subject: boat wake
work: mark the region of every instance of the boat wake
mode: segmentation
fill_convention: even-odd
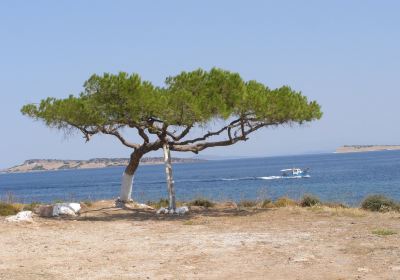
[[[241,177],[239,178],[222,178],[219,180],[224,181],[234,181],[249,180],[254,180],[258,178],[256,177]]]
[[[282,176],[267,176],[265,177],[257,177],[257,179],[264,180],[273,180],[285,178]]]
[[[217,178],[197,179],[187,179],[175,180],[176,183],[189,183],[204,182],[208,182],[229,181],[237,181],[258,180],[268,180],[289,179],[309,178],[310,176],[311,175],[306,175],[304,176],[273,176],[253,177],[248,177],[228,178]],[[148,181],[144,184],[163,184],[166,182],[164,181]]]
[[[269,180],[284,179],[295,179],[306,178],[310,178],[310,175],[305,175],[301,176],[271,176],[261,177],[257,177],[257,179],[265,180]]]

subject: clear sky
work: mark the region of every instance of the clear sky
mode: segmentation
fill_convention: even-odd
[[[253,135],[248,142],[230,147],[218,148],[204,151],[203,155],[230,156],[265,156],[314,152],[329,152],[344,144],[400,144],[399,118],[400,90],[400,1],[319,1],[118,1],[0,1],[0,117],[1,121],[0,140],[0,168],[8,167],[29,158],[85,159],[95,157],[128,157],[130,151],[108,136],[96,137],[86,145],[81,135],[67,136],[19,114],[21,106],[49,96],[62,97],[80,92],[84,81],[93,73],[126,71],[140,73],[142,77],[161,86],[166,76],[198,68],[208,69],[214,66],[238,72],[246,79],[255,79],[271,87],[288,85],[320,103],[324,113],[323,120],[301,127],[266,129]]]

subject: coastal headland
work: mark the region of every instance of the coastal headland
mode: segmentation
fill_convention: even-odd
[[[26,172],[41,171],[53,171],[58,170],[79,169],[104,168],[118,166],[127,166],[129,159],[127,158],[93,158],[95,159],[83,160],[70,160],[48,159],[34,159],[26,160],[23,164],[19,165],[3,170],[1,172],[12,173]],[[163,164],[165,160],[161,157],[145,157],[141,159],[141,164]],[[172,158],[172,163],[186,163],[201,162],[205,160],[189,158]]]
[[[380,151],[395,150],[400,150],[400,145],[345,145],[336,149],[336,153],[343,153],[362,152]]]

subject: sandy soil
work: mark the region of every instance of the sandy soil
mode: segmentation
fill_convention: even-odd
[[[185,217],[173,217],[157,216],[152,210],[122,210],[111,207],[111,202],[100,202],[88,209],[76,220],[69,220],[36,218],[34,223],[14,224],[0,220],[0,279],[208,279],[400,279],[400,213],[370,213],[355,209],[343,210],[323,208],[306,209],[302,208],[281,208],[261,210],[242,210],[223,208],[206,210],[197,208]],[[390,229],[398,234],[383,236],[372,233],[377,229]]]

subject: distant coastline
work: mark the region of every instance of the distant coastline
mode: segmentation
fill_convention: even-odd
[[[50,171],[64,170],[79,169],[84,169],[105,168],[119,166],[127,166],[129,159],[127,158],[93,158],[95,159],[83,160],[71,160],[49,159],[30,159],[19,165],[8,168],[0,171],[0,173],[23,173],[27,172]],[[141,164],[151,165],[162,164],[164,163],[164,159],[161,157],[145,157],[141,159]],[[172,158],[172,163],[190,163],[201,162],[206,161],[201,159],[181,158]]]
[[[379,151],[396,150],[400,150],[400,145],[345,145],[336,149],[336,153],[345,153],[364,152]]]

